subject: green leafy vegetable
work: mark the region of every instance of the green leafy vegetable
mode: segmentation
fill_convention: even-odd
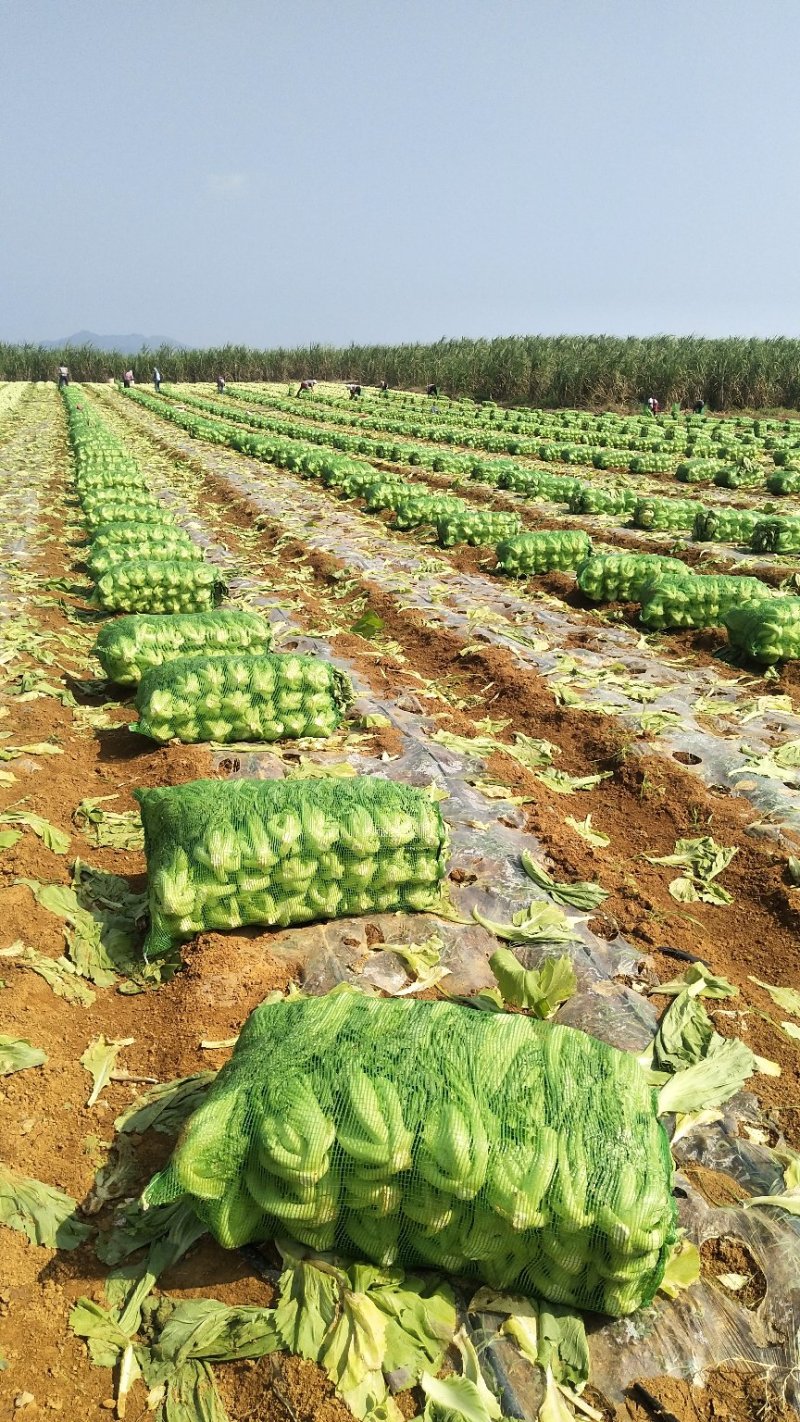
[[[41,816],[32,812],[11,811],[0,814],[0,822],[24,826],[31,829],[43,842],[48,849],[57,854],[63,855],[68,852],[70,844],[70,836]]]
[[[784,1180],[785,1192],[781,1194],[751,1197],[743,1202],[746,1208],[758,1205],[770,1205],[784,1210],[791,1214],[800,1216],[800,1156],[793,1153],[784,1172]]]
[[[528,876],[556,902],[576,908],[589,911],[594,909],[609,896],[599,885],[585,881],[579,881],[571,884],[556,882],[546,870],[536,863],[529,851],[523,851],[521,858],[522,866]]]
[[[592,825],[592,817],[589,813],[582,822],[569,815],[565,818],[565,822],[588,843],[593,847],[600,848],[607,847],[610,843],[610,837],[601,832],[594,829]]]
[[[672,1299],[699,1280],[701,1272],[701,1260],[699,1250],[695,1244],[683,1238],[675,1247],[667,1264],[659,1290]]]
[[[535,1016],[543,1019],[552,1015],[561,1004],[573,996],[577,988],[577,982],[572,961],[568,956],[546,960],[540,968],[527,970],[518,961],[510,950],[501,948],[496,951],[488,961],[505,1000],[515,1006],[532,1010]]]
[[[73,1198],[58,1189],[31,1178],[25,1177],[7,1167],[0,1165],[0,1223],[25,1234],[31,1243],[51,1248],[70,1250],[82,1244],[91,1232],[91,1227],[76,1219],[77,1203]]]
[[[451,1376],[444,1379],[436,1378],[426,1371],[419,1381],[426,1398],[426,1404],[423,1416],[424,1422],[494,1422],[501,1415],[499,1409],[488,1411],[485,1399],[473,1381],[465,1377]]]
[[[749,975],[751,981],[759,985],[767,991],[775,1004],[783,1010],[795,1016],[800,1017],[800,990],[772,985],[754,976]]]
[[[30,1042],[25,1039],[18,1039],[0,1034],[0,1076],[7,1076],[17,1071],[44,1064],[48,1059],[47,1054],[40,1048],[32,1046]]]
[[[175,1137],[186,1118],[201,1104],[208,1086],[217,1074],[213,1071],[205,1071],[153,1086],[133,1102],[114,1122],[116,1131],[141,1134],[150,1129]]]
[[[732,897],[722,886],[715,883],[716,878],[729,864],[738,851],[735,847],[719,846],[709,835],[696,838],[678,839],[673,854],[665,856],[645,856],[649,863],[685,867],[689,873],[672,880],[669,886],[669,893],[680,902],[701,901],[717,905],[726,905],[732,902]]]
[[[511,923],[503,923],[486,919],[477,908],[473,908],[473,918],[496,937],[517,944],[532,942],[567,942],[580,941],[578,936],[571,927],[563,911],[541,901],[532,901],[528,906],[512,915]]]
[[[163,1327],[154,1350],[156,1358],[166,1361],[178,1368],[191,1358],[208,1361],[230,1361],[264,1356],[281,1346],[272,1310],[257,1306],[229,1306],[214,1299],[185,1299],[175,1306]]]
[[[44,978],[55,994],[67,1001],[88,1007],[95,1001],[95,994],[80,978],[75,967],[64,957],[52,959],[19,941],[6,949],[0,950],[0,957],[13,958],[18,966],[29,969]]]
[[[108,1083],[115,1066],[117,1056],[121,1050],[134,1042],[133,1038],[108,1040],[102,1035],[92,1040],[80,1058],[80,1062],[93,1078],[93,1087],[86,1104],[88,1108],[95,1104],[101,1092]]]
[[[594,788],[605,779],[611,777],[612,772],[604,772],[593,775],[583,776],[573,776],[564,771],[553,768],[539,772],[536,778],[553,792],[561,794],[571,794],[581,790],[588,790]]]
[[[350,633],[369,639],[373,638],[384,629],[384,621],[373,609],[368,609],[350,628]]]
[[[714,974],[706,965],[699,961],[690,965],[681,977],[652,987],[649,991],[654,994],[677,996],[685,991],[691,997],[708,997],[714,999],[723,999],[737,996],[740,990],[725,978]]]

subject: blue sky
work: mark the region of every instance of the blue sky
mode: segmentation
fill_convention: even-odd
[[[79,329],[166,335],[189,344],[434,340],[443,336],[577,332],[796,335],[800,326],[800,278],[797,255],[800,193],[795,164],[800,103],[800,7],[795,0],[385,0],[302,0],[131,0],[128,5],[69,0],[0,0],[0,340],[54,338]]]

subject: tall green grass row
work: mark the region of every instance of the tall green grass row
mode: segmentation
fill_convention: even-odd
[[[653,336],[649,338],[512,336],[503,338],[443,340],[435,344],[322,346],[257,350],[232,345],[205,349],[145,349],[128,357],[84,347],[53,351],[34,345],[0,344],[0,379],[52,379],[59,363],[67,363],[74,380],[102,381],[121,373],[131,360],[139,382],[148,380],[154,363],[168,381],[210,381],[221,373],[230,381],[290,381],[312,376],[322,380],[356,380],[372,385],[386,379],[393,388],[423,388],[431,381],[450,396],[542,407],[629,407],[655,395],[663,405],[692,403],[701,396],[711,409],[800,407],[800,340],[785,338],[760,339]]]

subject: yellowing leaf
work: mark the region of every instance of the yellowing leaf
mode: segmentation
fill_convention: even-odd
[[[600,848],[607,847],[611,842],[610,837],[592,827],[592,817],[589,813],[582,822],[569,815],[565,819],[565,823],[569,826],[593,847]]]
[[[102,1034],[90,1043],[80,1059],[81,1063],[93,1078],[93,1088],[86,1103],[87,1107],[94,1105],[103,1089],[107,1085],[115,1066],[118,1053],[125,1047],[133,1044],[134,1038],[107,1040]]]
[[[44,1064],[48,1060],[47,1055],[41,1048],[33,1047],[30,1042],[25,1039],[18,1039],[0,1034],[0,1076],[6,1076],[18,1071]]]
[[[659,1289],[670,1298],[675,1298],[699,1279],[701,1272],[701,1261],[699,1251],[696,1245],[685,1239],[675,1248],[668,1262]]]
[[[754,976],[749,975],[750,980],[763,988],[768,992],[774,1003],[784,1011],[796,1016],[800,1017],[800,991],[790,987],[774,986]]]

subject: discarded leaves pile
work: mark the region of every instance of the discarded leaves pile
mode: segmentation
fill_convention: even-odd
[[[650,1302],[661,1280],[674,1235],[670,1148],[655,1112],[653,1093],[634,1057],[573,1029],[518,1016],[485,1014],[444,1002],[375,999],[345,988],[325,997],[261,1005],[247,1020],[230,1063],[221,1070],[205,1101],[186,1124],[169,1165],[146,1187],[145,1204],[164,1204],[186,1194],[222,1245],[235,1247],[285,1231],[316,1250],[341,1249],[381,1264],[437,1267],[482,1279],[496,1288],[518,1288],[557,1302],[620,1316]]]

